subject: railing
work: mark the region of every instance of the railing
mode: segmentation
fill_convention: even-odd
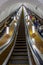
[[[14,36],[18,34],[18,30],[20,22],[19,23],[19,19],[17,22],[17,26],[15,28],[14,26],[14,31],[11,38],[9,39],[8,40],[4,45],[0,47],[0,54],[11,44],[14,38]],[[20,15],[21,15],[21,14],[20,13]],[[20,17],[19,16],[19,18],[20,18]]]
[[[35,61],[36,65],[43,65],[43,61],[40,56],[36,49],[33,49],[32,42],[33,44],[33,42],[28,32],[28,26],[26,24],[26,20],[25,23],[25,29],[27,41],[32,53],[33,57]]]
[[[0,54],[10,45],[13,40],[14,36],[14,32],[12,36],[9,40],[8,38],[8,40],[4,45],[0,47]]]

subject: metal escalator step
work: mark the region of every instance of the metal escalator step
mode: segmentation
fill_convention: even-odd
[[[19,37],[20,38],[24,38],[27,37],[23,34],[21,35],[20,33],[17,38]]]
[[[10,64],[10,63],[7,65],[30,65],[28,64]]]
[[[30,64],[28,62],[28,58],[27,60],[10,60],[10,64]]]
[[[26,39],[23,39],[19,38],[15,41],[26,41]]]
[[[18,42],[14,45],[26,45],[24,41],[23,43],[21,42],[16,41]]]
[[[15,48],[28,48],[25,46],[15,46]]]
[[[11,56],[11,60],[27,60],[28,58],[28,56]]]
[[[16,53],[18,52],[14,53],[11,55],[16,56],[22,56],[20,55],[26,56],[27,54],[27,52],[24,52],[20,53],[22,52],[18,53],[20,52]]]
[[[21,45],[23,44],[17,44],[14,46],[27,46],[25,44]]]
[[[27,38],[23,37],[17,37],[17,39],[21,39],[25,40]]]
[[[21,35],[16,38],[25,38],[26,36],[25,35],[21,36]]]
[[[15,42],[18,43],[26,43],[26,41],[22,40],[24,41],[19,41],[21,40]]]
[[[23,49],[27,50],[28,49],[24,46],[25,47],[22,46],[20,47],[16,47],[13,49],[22,49],[23,51]]]
[[[14,49],[14,51],[18,52],[22,52],[23,51],[27,52],[27,49]]]
[[[21,41],[22,42],[18,41],[17,40],[16,45],[18,44],[21,45],[19,44],[23,45],[27,45],[25,43],[27,42]]]
[[[14,46],[17,47],[28,47],[26,45],[22,46],[21,45],[19,46]]]

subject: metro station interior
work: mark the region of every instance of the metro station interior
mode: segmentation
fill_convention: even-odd
[[[43,0],[0,0],[0,65],[43,65]]]

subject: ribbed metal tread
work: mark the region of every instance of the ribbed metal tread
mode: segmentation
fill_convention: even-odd
[[[28,56],[11,56],[11,59],[14,60],[27,60],[28,58]]]
[[[27,60],[10,60],[10,64],[30,64],[28,62],[28,58]]]
[[[15,41],[27,41],[23,39],[22,39],[18,39]]]
[[[27,52],[27,49],[14,49],[14,53],[15,51],[18,52]]]
[[[17,44],[14,46],[21,46],[19,45],[24,46],[27,46],[24,44],[19,43],[21,44]]]
[[[13,53],[13,56],[22,56],[20,55],[26,56],[28,54],[25,52],[17,52],[19,53],[15,52],[17,53]]]
[[[16,41],[16,43],[23,43],[21,42],[26,43],[26,41],[22,41],[18,40],[20,41]]]
[[[28,64],[10,64],[10,63],[7,65],[30,65]]]
[[[15,48],[28,48],[25,46],[15,46]]]

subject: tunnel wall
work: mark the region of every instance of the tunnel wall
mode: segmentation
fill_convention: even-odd
[[[26,6],[32,11],[36,14],[43,19],[43,9],[40,8],[40,6],[33,4],[28,3],[30,4],[27,3],[26,5],[24,2],[25,7]],[[36,8],[37,6],[37,10]]]
[[[15,3],[14,4],[9,6],[9,4],[6,8],[4,7],[6,6],[2,7],[5,8],[1,13],[0,14],[0,22],[4,19],[10,14],[18,8],[20,8],[18,7],[22,5],[22,3]],[[43,18],[43,7],[42,9],[38,6],[37,10],[36,8],[37,4],[25,3],[23,3],[25,5],[31,10],[36,13],[36,14],[42,18]]]

